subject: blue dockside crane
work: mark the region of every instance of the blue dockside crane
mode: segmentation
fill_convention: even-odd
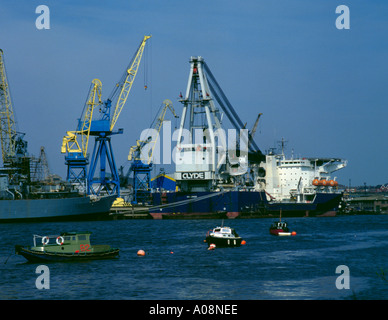
[[[62,145],[62,153],[67,152],[66,161],[68,168],[67,181],[84,184],[87,194],[99,195],[103,191],[110,195],[116,194],[120,196],[120,183],[119,176],[114,157],[110,136],[123,133],[123,128],[114,131],[115,125],[127,99],[139,67],[145,46],[146,42],[152,36],[144,36],[135,54],[120,80],[116,85],[108,99],[101,103],[101,84],[94,80],[94,85],[89,94],[89,99],[86,104],[86,112],[83,113],[83,119],[80,120],[76,131],[67,132],[67,136],[64,137]],[[88,142],[90,136],[95,136],[95,142],[93,150],[88,173],[86,173],[86,167],[89,161],[87,151]],[[96,120],[92,120],[93,112],[96,106],[100,106],[100,119]],[[77,136],[82,136],[82,144],[77,143]],[[96,177],[95,175],[99,163],[99,171]],[[99,98],[99,102],[94,101],[97,95]]]

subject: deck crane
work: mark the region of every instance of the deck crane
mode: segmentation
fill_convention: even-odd
[[[67,166],[67,181],[77,184],[86,190],[86,183],[88,158],[88,154],[87,152],[90,134],[91,125],[94,109],[98,106],[102,104],[101,97],[101,93],[102,85],[100,79],[94,79],[91,84],[84,108],[81,117],[78,122],[77,129],[74,131],[68,131],[66,136],[63,137],[61,152],[67,154],[65,157],[65,163]],[[76,138],[81,135],[81,144]]]
[[[109,194],[115,194],[120,195],[120,184],[118,171],[115,162],[111,144],[111,136],[117,134],[122,134],[124,129],[118,129],[117,131],[113,131],[119,116],[125,104],[134,81],[139,67],[146,43],[151,36],[144,36],[138,48],[129,65],[126,69],[118,84],[116,85],[108,99],[104,102],[101,111],[101,116],[99,120],[92,120],[91,124],[90,135],[95,136],[95,142],[92,155],[87,179],[88,193],[98,195],[104,190]],[[109,178],[106,171],[107,166],[107,161],[110,169],[110,175]],[[97,168],[99,162],[99,177],[94,176]],[[113,114],[111,117],[111,109],[114,104]]]
[[[17,128],[12,104],[9,86],[6,73],[3,50],[0,48],[0,136],[2,152],[2,158],[4,169],[8,174],[14,173],[16,172],[26,176],[28,180],[30,179],[29,174],[29,159],[27,156],[27,142],[23,139],[25,134],[17,131]]]
[[[153,158],[154,152],[165,117],[167,110],[171,111],[175,118],[178,118],[173,107],[172,102],[168,99],[164,100],[160,109],[150,128],[145,135],[145,139],[138,140],[136,145],[131,147],[128,156],[128,160],[132,161],[131,166],[128,172],[128,176],[133,171],[133,199],[132,203],[144,203],[148,201],[150,195],[151,183],[151,172],[153,164]]]
[[[256,132],[258,126],[259,120],[262,115],[262,113],[259,113],[253,126],[251,130],[249,131],[248,132],[248,145],[252,144],[252,142]],[[239,141],[240,143],[241,139],[244,139],[244,136],[241,131],[240,134],[240,138],[238,142],[236,142],[236,149],[239,150]],[[245,123],[243,127],[243,129],[247,129],[246,128],[247,123]]]
[[[251,131],[250,132],[250,137],[252,140],[256,132],[260,117],[262,116],[262,113],[259,113],[257,118],[253,126]]]

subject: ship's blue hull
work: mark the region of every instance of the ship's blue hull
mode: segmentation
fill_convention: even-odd
[[[282,212],[282,216],[287,217],[310,216],[331,216],[336,215],[338,208],[342,198],[342,193],[317,193],[314,201],[305,203],[287,202],[269,202],[267,209],[268,214],[276,215],[280,214],[280,210]]]
[[[9,200],[0,200],[0,222],[13,222],[36,221],[52,221],[75,220],[86,220],[107,217],[113,202],[117,196],[112,196],[102,197],[97,200],[93,200],[88,196],[86,197],[76,197],[52,199],[31,199]]]
[[[234,218],[238,216],[243,212],[247,211],[252,212],[261,212],[265,203],[267,203],[265,194],[264,192],[236,191],[225,191],[223,192],[199,192],[191,193],[179,192],[157,193],[152,194],[154,207],[150,212],[154,219],[169,218]]]
[[[268,216],[278,216],[281,210],[283,216],[305,216],[334,215],[342,198],[342,194],[330,193],[318,193],[313,202],[306,203],[286,202],[276,202],[268,201],[264,191],[225,191],[223,192],[197,192],[193,193],[175,192],[153,193],[152,198],[154,207],[149,212],[154,219],[171,218],[250,218]]]

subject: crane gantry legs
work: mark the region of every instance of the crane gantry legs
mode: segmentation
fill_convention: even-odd
[[[115,194],[120,195],[120,184],[118,171],[116,166],[112,149],[110,137],[96,137],[89,170],[88,177],[88,193],[98,195],[102,190],[106,191],[110,195]],[[100,167],[99,178],[94,178],[97,166],[98,160],[100,163]],[[107,176],[106,167],[106,163],[107,161],[109,166],[110,172],[110,177]]]

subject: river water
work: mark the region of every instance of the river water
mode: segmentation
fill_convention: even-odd
[[[203,241],[208,230],[220,224],[220,220],[126,220],[82,222],[30,223],[0,224],[0,300],[22,299],[69,300],[91,299],[124,300],[226,300],[308,299],[317,300],[388,299],[388,281],[382,278],[383,271],[388,272],[388,215],[362,215],[319,218],[290,218],[286,219],[292,231],[296,231],[298,235],[291,237],[276,237],[269,234],[268,229],[274,218],[225,220],[224,224],[234,228],[247,244],[238,248],[219,248],[209,251]],[[91,244],[109,244],[120,249],[120,257],[114,260],[46,264],[49,270],[49,289],[37,289],[36,284],[38,263],[27,263],[22,256],[12,255],[15,244],[32,245],[32,235],[58,234],[65,231],[92,231]],[[143,249],[147,254],[142,257],[136,256],[139,249]]]

